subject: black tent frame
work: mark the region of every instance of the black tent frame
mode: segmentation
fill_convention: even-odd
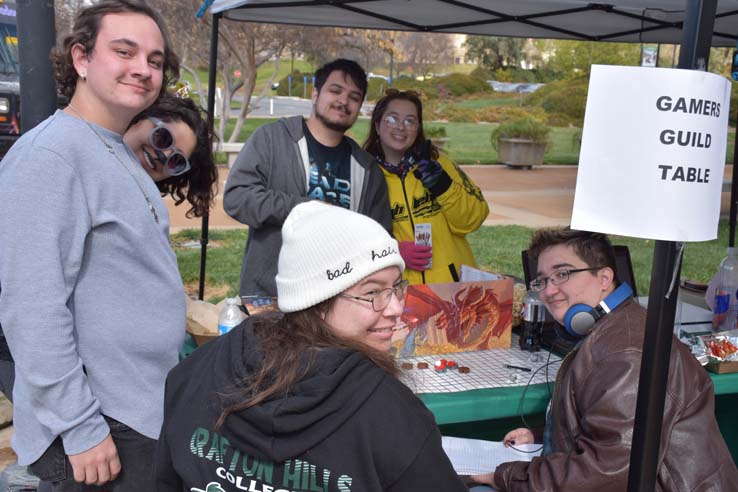
[[[677,243],[657,240],[655,245],[646,329],[632,448],[628,491],[654,491],[670,349],[670,343],[677,296],[673,294],[672,275],[679,272],[681,260]],[[521,16],[510,15],[456,0],[440,0],[445,3],[491,17],[471,22],[430,26],[418,26],[408,22],[396,22],[398,29],[432,32],[457,32],[473,25],[513,22],[521,23],[550,30],[552,38],[564,36],[593,41],[616,40],[630,34],[646,34],[669,28],[681,28],[683,32],[679,68],[692,69],[706,66],[711,43],[716,37],[735,41],[736,36],[712,31],[716,19],[738,13],[733,11],[716,14],[718,0],[686,0],[686,16],[683,22],[666,22],[646,15],[640,16],[641,29],[603,35],[592,35],[560,28],[544,23],[543,19],[589,10],[602,10],[612,14],[633,17],[633,14],[605,4],[590,4],[585,7],[544,12]],[[49,36],[54,16],[53,4],[46,2],[19,2],[18,22],[20,38],[21,76],[21,94],[28,101],[25,112],[24,128],[30,128],[54,111],[56,99],[52,83],[39,84],[39,80],[51,77],[38,77],[38,73],[50,74],[49,49],[53,44],[53,36]],[[358,6],[376,0],[306,0],[272,4],[276,8],[331,5],[358,14],[394,21],[379,14],[368,12]],[[212,15],[211,52],[208,101],[208,119],[212,126],[215,98],[215,79],[217,56],[218,29],[221,12]],[[200,299],[203,295],[208,237],[208,215],[203,216],[201,247]],[[730,245],[734,244],[736,200],[738,188],[738,173],[734,172],[731,190],[731,232]],[[257,8],[248,3],[238,9]]]
[[[286,2],[262,3],[248,3],[225,12],[227,19],[239,20],[227,12],[269,9],[293,9],[297,7],[330,6],[364,16],[396,24],[394,29],[424,32],[451,33],[462,32],[472,27],[488,26],[496,24],[511,23],[522,24],[542,29],[551,32],[551,38],[555,38],[559,35],[584,41],[617,41],[626,36],[636,34],[640,36],[670,28],[682,30],[686,21],[667,21],[647,13],[655,13],[661,9],[644,8],[642,14],[634,14],[609,3],[590,3],[580,7],[564,9],[557,9],[524,15],[515,15],[457,0],[438,0],[443,3],[483,16],[482,18],[472,21],[430,25],[423,25],[390,17],[359,7],[363,4],[372,3],[380,0],[342,0],[338,1],[318,0],[303,0]],[[619,16],[639,21],[641,25],[640,29],[612,32],[601,35],[593,35],[582,31],[560,28],[545,20],[590,11],[600,11],[612,16]],[[712,31],[712,36],[724,38],[732,44],[736,38],[735,34]],[[738,15],[738,9],[713,15],[714,20]]]

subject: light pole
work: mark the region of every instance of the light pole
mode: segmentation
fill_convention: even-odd
[[[388,84],[391,88],[393,81],[393,74],[394,56],[394,52],[392,48],[390,50],[390,58],[389,71]]]

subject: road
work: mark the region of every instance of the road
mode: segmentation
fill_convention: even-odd
[[[263,98],[257,107],[252,109],[248,116],[259,117],[282,117],[298,115],[309,116],[312,109],[312,104],[311,100],[294,97],[280,96],[269,96]],[[362,105],[361,115],[370,115],[374,105],[366,103]],[[238,117],[238,110],[231,108],[231,117]]]
[[[309,116],[312,106],[312,100],[293,97],[279,96],[269,96],[262,99],[258,106],[252,108],[248,116],[263,117],[279,117],[299,115]],[[231,117],[237,117],[239,111],[232,108],[231,113]]]

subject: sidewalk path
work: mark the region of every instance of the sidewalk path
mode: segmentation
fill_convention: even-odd
[[[473,165],[462,167],[474,182],[483,190],[483,194],[490,204],[491,211],[484,225],[503,225],[516,224],[532,227],[566,225],[570,220],[577,170],[576,166],[546,166],[536,167],[530,170],[519,170],[497,165]],[[220,175],[218,184],[219,192],[209,219],[210,229],[229,228],[240,228],[245,226],[227,216],[222,207],[222,193],[227,175],[226,168],[220,168]],[[189,219],[185,218],[186,206],[174,207],[171,198],[165,198],[170,212],[171,231],[175,232],[185,228],[200,228],[201,219]]]
[[[461,167],[481,189],[490,206],[490,213],[483,225],[520,225],[534,228],[548,226],[563,226],[570,224],[576,184],[577,166],[541,165],[530,170],[509,168],[501,165],[469,165]],[[232,219],[224,212],[221,199],[227,173],[226,168],[220,168],[219,193],[209,219],[210,229],[241,228],[247,227]],[[174,208],[172,198],[165,198],[170,214],[172,232],[176,232],[184,228],[201,228],[201,219],[188,219],[184,216],[187,208],[184,204]],[[729,193],[723,192],[721,212],[726,217],[729,210]],[[732,171],[732,166],[726,166],[725,179],[729,181]]]

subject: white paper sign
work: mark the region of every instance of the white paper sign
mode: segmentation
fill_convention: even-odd
[[[730,87],[729,80],[715,74],[687,70],[593,65],[591,73],[572,218],[572,228],[627,236],[676,241],[702,241],[716,238],[726,153]]]

